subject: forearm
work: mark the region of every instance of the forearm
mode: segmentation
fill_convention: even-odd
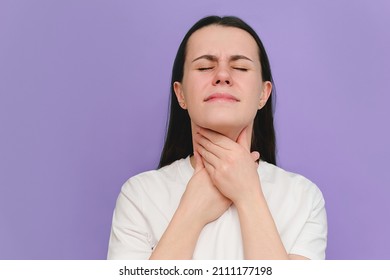
[[[203,227],[201,225],[194,223],[190,216],[185,213],[186,211],[179,207],[157,245],[150,258],[151,259],[192,259],[193,254],[198,238]]]
[[[247,200],[242,203],[237,203],[236,206],[238,211],[240,222],[243,241],[244,253],[245,259],[289,259],[289,257],[282,242],[274,221],[264,197],[260,190],[255,194],[250,196]]]

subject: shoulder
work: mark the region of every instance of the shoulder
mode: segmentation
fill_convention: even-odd
[[[261,180],[261,185],[269,207],[283,242],[288,253],[304,256],[310,259],[324,259],[327,236],[327,219],[324,198],[319,188],[310,180],[299,174],[293,173],[271,164],[262,161],[259,167],[259,173]]]
[[[148,197],[158,199],[162,199],[166,196],[168,196],[174,192],[181,192],[181,187],[187,178],[186,169],[186,159],[180,159],[169,165],[156,170],[152,170],[140,173],[128,179],[123,185],[121,190],[121,194],[127,197],[133,197],[133,199],[144,197]]]
[[[302,200],[309,202],[315,203],[315,201],[324,200],[321,192],[317,185],[307,178],[299,174],[287,171],[282,168],[266,162],[262,161],[259,166],[259,173],[264,191],[265,192],[270,194],[271,193],[275,195],[284,196],[288,197],[297,201]]]

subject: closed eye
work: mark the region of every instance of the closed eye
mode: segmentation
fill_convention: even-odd
[[[245,72],[249,70],[247,68],[237,67],[233,67],[233,69]]]
[[[197,69],[200,71],[205,71],[213,69],[213,67],[201,67]]]

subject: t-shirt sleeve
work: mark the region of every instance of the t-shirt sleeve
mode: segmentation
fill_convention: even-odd
[[[134,184],[136,180],[129,179],[123,186],[117,200],[112,221],[112,225],[108,249],[107,259],[135,259],[139,260],[148,259],[152,252],[155,242],[149,226],[143,214],[142,203],[142,196],[137,189],[137,184]]]
[[[325,252],[327,241],[327,219],[325,207],[325,202],[322,194],[320,190],[315,185],[311,185],[312,189],[314,193],[311,205],[311,210],[305,223],[295,243],[289,253],[299,255],[315,260],[320,260],[325,259]]]

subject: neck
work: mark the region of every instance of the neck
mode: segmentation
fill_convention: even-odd
[[[242,127],[221,127],[213,129],[210,129],[218,133],[227,137],[235,142],[237,142],[238,138],[244,129],[245,127],[240,126]],[[249,151],[251,147],[253,123],[246,127],[248,127],[248,132],[246,135],[246,144]],[[197,145],[194,139],[194,135],[196,134],[196,127],[200,127],[192,122],[191,123],[191,124],[193,148],[194,151],[197,151]],[[193,155],[190,159],[193,167],[195,167]]]

